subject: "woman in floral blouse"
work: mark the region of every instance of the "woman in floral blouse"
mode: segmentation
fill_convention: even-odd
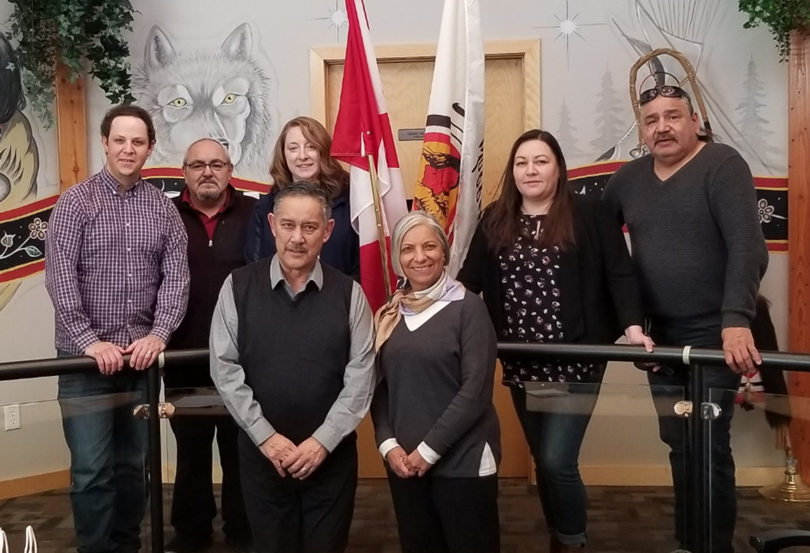
[[[651,352],[654,343],[643,333],[641,301],[622,230],[604,208],[599,198],[574,195],[568,186],[565,161],[557,139],[543,130],[530,130],[514,142],[502,179],[500,197],[486,210],[472,240],[470,250],[458,278],[471,292],[482,293],[500,342],[611,344],[624,333],[631,344],[642,344]],[[535,460],[538,490],[551,538],[550,552],[568,552],[585,548],[587,516],[585,490],[577,467],[580,447],[596,401],[597,392],[604,373],[605,364],[537,358],[530,360],[501,357],[505,383],[510,385],[515,408]],[[540,411],[528,410],[526,383],[553,383],[557,397],[540,403]]]

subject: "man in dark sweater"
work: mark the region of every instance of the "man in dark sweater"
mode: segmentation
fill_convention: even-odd
[[[357,479],[356,428],[369,408],[374,385],[373,329],[370,309],[358,283],[317,259],[332,230],[331,206],[322,187],[308,183],[292,183],[278,193],[269,222],[276,241],[276,255],[234,271],[223,284],[212,322],[210,342],[212,377],[227,407],[243,431],[239,437],[239,452],[245,502],[257,551],[264,553],[341,553],[346,548],[353,511]]]
[[[188,254],[191,279],[189,305],[186,315],[169,344],[170,349],[207,348],[211,321],[220,288],[231,271],[245,265],[243,249],[248,223],[256,201],[233,188],[229,183],[233,168],[227,150],[219,143],[211,139],[201,139],[190,146],[185,156],[183,166],[186,188],[174,201],[188,234]],[[243,501],[238,460],[238,426],[226,412],[217,415],[177,417],[170,420],[177,444],[177,463],[171,515],[175,536],[165,547],[169,553],[191,553],[207,547],[212,543],[213,521],[217,513],[212,480],[212,442],[216,434],[222,473],[222,515],[227,544],[237,552],[251,549],[252,539]],[[169,401],[178,397],[189,388],[213,387],[208,364],[188,369],[167,370],[165,376],[166,394]]]
[[[659,86],[640,94],[643,139],[651,155],[627,163],[614,174],[606,186],[603,199],[629,231],[634,266],[640,283],[651,336],[657,345],[722,347],[728,367],[705,367],[705,396],[722,408],[722,416],[713,422],[711,439],[712,553],[733,552],[732,541],[736,517],[735,468],[730,446],[730,429],[734,397],[743,371],[750,371],[761,362],[749,327],[755,313],[757,291],[768,264],[768,253],[758,220],[755,189],[749,166],[732,147],[701,140],[699,122],[686,92],[675,86]],[[693,539],[687,492],[692,487],[685,461],[687,451],[685,420],[673,416],[673,402],[690,395],[688,368],[676,366],[652,368],[647,374],[658,409],[660,438],[669,445],[676,500],[676,537],[688,551]]]

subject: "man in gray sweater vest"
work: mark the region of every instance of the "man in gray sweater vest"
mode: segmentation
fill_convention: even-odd
[[[634,266],[641,286],[650,333],[657,345],[715,347],[723,348],[728,367],[705,367],[705,396],[722,408],[722,415],[712,423],[711,443],[712,553],[733,553],[732,541],[736,517],[735,468],[730,446],[730,429],[734,398],[743,371],[752,371],[761,361],[750,330],[759,286],[768,264],[768,253],[757,216],[756,194],[749,166],[732,147],[701,140],[699,122],[687,93],[677,86],[658,86],[640,94],[642,135],[651,155],[627,163],[614,174],[606,186],[603,199],[629,231]],[[693,488],[685,461],[687,450],[685,420],[673,416],[672,404],[690,394],[688,369],[682,366],[652,368],[647,374],[658,409],[660,437],[671,449],[670,458],[676,498],[675,535],[683,549],[691,549],[693,536],[687,492]]]
[[[375,382],[372,315],[362,290],[351,278],[317,260],[319,254],[333,227],[330,204],[322,187],[308,183],[291,183],[279,191],[269,222],[276,240],[277,254],[232,272],[222,287],[212,322],[210,341],[212,377],[226,405],[242,430],[239,437],[239,455],[245,505],[258,553],[340,553],[345,550],[354,507],[358,463],[355,430],[369,408]]]

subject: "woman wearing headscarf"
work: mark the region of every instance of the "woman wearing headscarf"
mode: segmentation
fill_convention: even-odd
[[[371,407],[377,445],[385,459],[403,553],[496,553],[500,550],[497,499],[498,492],[497,469],[500,458],[500,429],[492,398],[497,346],[495,334],[482,300],[447,274],[448,242],[442,227],[424,212],[412,212],[400,220],[392,234],[392,260],[396,274],[406,279],[405,284],[375,316],[376,342],[379,381]]]

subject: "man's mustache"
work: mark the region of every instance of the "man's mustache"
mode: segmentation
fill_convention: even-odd
[[[671,134],[661,134],[663,135],[658,135],[655,140],[656,144],[657,143],[663,140],[676,140],[675,136]]]

